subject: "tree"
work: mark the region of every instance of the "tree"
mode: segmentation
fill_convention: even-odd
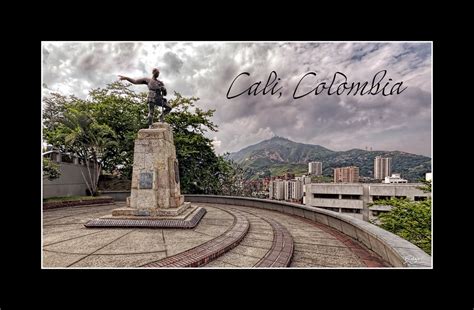
[[[113,147],[105,149],[103,164],[104,170],[111,173],[118,172],[124,179],[130,179],[132,174],[134,143],[139,130],[143,128],[147,128],[147,116],[148,110],[146,102],[147,93],[136,93],[130,89],[131,84],[125,84],[121,82],[113,82],[105,88],[100,88],[94,89],[89,92],[89,101],[87,105],[87,110],[91,112],[99,123],[109,126],[116,134],[117,140],[117,144]],[[158,113],[156,108],[153,116],[157,119]]]
[[[431,198],[424,201],[412,201],[407,199],[393,198],[392,199],[382,200],[378,200],[373,204],[382,205],[388,205],[392,206],[391,211],[379,215],[380,227],[397,235],[409,241],[419,247],[431,256]]]
[[[215,154],[211,139],[205,137],[206,130],[217,131],[217,126],[210,119],[215,111],[211,110],[204,111],[194,104],[200,99],[195,97],[186,98],[175,92],[175,98],[169,101],[170,104],[173,108],[172,112],[167,115],[164,119],[172,126],[181,178],[181,191],[185,193],[208,194],[229,194],[233,192],[229,185],[234,174],[234,166],[222,156],[218,156]]]
[[[44,137],[49,143],[63,151],[76,152],[79,148],[75,143],[66,143],[65,125],[70,111],[74,110],[78,113],[82,113],[95,122],[95,127],[102,126],[115,135],[116,144],[105,144],[101,150],[100,165],[106,172],[118,172],[125,178],[130,179],[132,170],[134,143],[139,129],[147,127],[147,114],[146,93],[135,93],[129,89],[130,85],[119,82],[108,84],[106,88],[99,88],[91,90],[87,99],[83,100],[73,96],[66,97],[56,93],[45,99],[44,118]],[[194,105],[200,98],[182,96],[178,93],[174,93],[174,98],[168,101],[174,109],[164,118],[173,128],[177,157],[179,164],[181,187],[182,193],[200,193],[205,194],[238,193],[236,170],[233,165],[221,156],[215,154],[211,139],[204,136],[207,131],[217,131],[217,127],[211,120],[214,110],[204,110]],[[74,126],[68,130],[69,135],[79,130],[73,130]],[[159,108],[155,110],[155,120],[159,112]]]
[[[114,82],[103,88],[92,89],[88,95],[87,100],[80,99],[74,96],[67,97],[57,93],[53,93],[44,99],[43,120],[44,132],[44,139],[63,152],[70,151],[71,146],[65,144],[61,136],[57,136],[56,129],[64,119],[64,113],[72,108],[79,111],[86,113],[93,117],[98,124],[107,125],[115,134],[117,143],[112,147],[105,147],[101,164],[104,170],[111,173],[116,172],[120,173],[124,178],[130,178],[132,173],[134,140],[135,140],[139,129],[146,128],[147,105],[143,103],[146,101],[146,93],[136,93],[130,90],[130,86],[119,82]]]
[[[98,182],[102,167],[102,161],[104,157],[105,150],[116,145],[115,134],[107,125],[100,124],[86,111],[82,111],[76,108],[72,105],[68,105],[57,125],[54,131],[49,133],[51,137],[55,137],[54,141],[62,141],[63,147],[76,154],[85,162],[87,169],[87,178],[81,170],[81,172],[87,187],[91,196],[95,196],[98,192],[97,188]]]
[[[59,165],[53,162],[49,159],[45,157],[43,157],[43,178],[46,178],[51,181],[60,177],[61,174],[59,170]]]
[[[420,179],[420,181],[423,185],[417,188],[424,191],[425,192],[432,192],[432,182],[430,179],[429,181],[424,179]]]

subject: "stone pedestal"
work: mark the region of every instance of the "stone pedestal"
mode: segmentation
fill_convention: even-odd
[[[112,215],[87,222],[85,227],[137,227],[143,227],[136,221],[151,220],[144,226],[149,227],[150,223],[155,223],[152,227],[176,227],[191,228],[190,224],[196,225],[205,213],[205,209],[193,206],[189,203],[184,202],[184,197],[180,192],[179,168],[170,124],[157,122],[153,124],[151,129],[141,129],[135,142],[131,191],[131,195],[127,201],[127,207],[113,210]]]

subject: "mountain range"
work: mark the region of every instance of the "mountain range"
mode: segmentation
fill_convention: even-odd
[[[413,182],[425,177],[425,173],[431,172],[431,158],[424,156],[398,151],[370,151],[359,149],[353,149],[346,151],[333,151],[322,146],[308,144],[298,143],[285,138],[277,136],[247,147],[237,152],[228,154],[228,157],[242,166],[245,170],[245,177],[248,179],[255,179],[261,177],[280,175],[289,172],[302,175],[308,172],[308,163],[312,161],[321,161],[323,168],[323,175],[329,176],[333,176],[333,168],[349,166],[355,166],[359,167],[359,173],[361,177],[373,177],[373,170],[374,160],[375,156],[392,157],[392,173],[400,173],[401,177]]]

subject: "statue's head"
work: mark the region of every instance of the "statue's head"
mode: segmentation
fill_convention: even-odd
[[[159,69],[158,68],[154,68],[152,71],[153,76],[154,78],[158,78],[158,77],[160,73]]]

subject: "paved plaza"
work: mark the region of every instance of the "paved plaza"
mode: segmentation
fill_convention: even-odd
[[[379,256],[353,239],[325,225],[302,218],[273,211],[249,207],[202,203],[192,203],[206,209],[206,213],[198,225],[192,229],[114,228],[86,228],[83,224],[92,219],[111,214],[113,209],[124,207],[123,202],[109,205],[70,207],[43,211],[43,267],[80,268],[124,268],[137,267],[148,268],[197,266],[201,268],[304,267],[380,267],[389,266]]]

